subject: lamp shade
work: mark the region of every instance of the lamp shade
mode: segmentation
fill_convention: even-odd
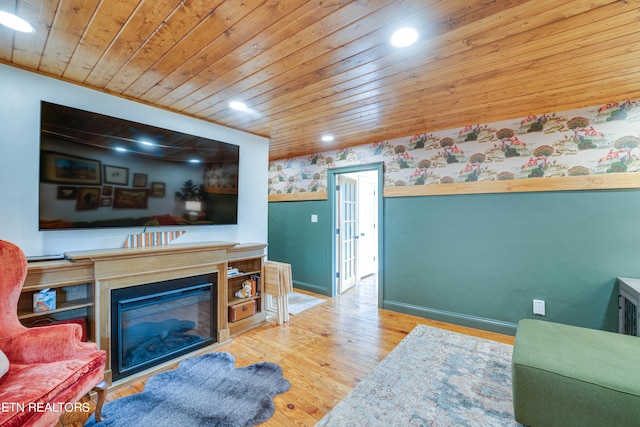
[[[186,210],[191,211],[201,211],[202,205],[202,203],[198,201],[186,201],[186,205],[185,206]]]

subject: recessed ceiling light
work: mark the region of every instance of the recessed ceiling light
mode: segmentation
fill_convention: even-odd
[[[121,147],[115,147],[115,150],[119,152],[126,152],[127,150],[125,148]]]
[[[320,139],[325,142],[329,142],[334,140],[334,137],[330,135],[325,135]]]
[[[198,159],[190,159],[189,162],[192,163],[196,164],[202,162]]]
[[[0,11],[0,24],[5,26],[16,31],[22,32],[29,33],[35,32],[35,28],[29,23],[25,20],[13,14],[4,11]]]
[[[146,146],[153,146],[156,145],[152,142],[145,140],[140,140],[139,143]]]
[[[234,102],[230,102],[229,105],[231,108],[239,111],[243,111],[247,110],[247,108],[246,104],[236,101],[232,101]]]
[[[406,27],[398,30],[394,32],[391,38],[391,42],[394,46],[399,47],[405,47],[409,46],[413,44],[417,41],[418,37],[418,32],[412,28]]]

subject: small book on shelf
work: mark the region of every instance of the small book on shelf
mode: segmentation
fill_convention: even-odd
[[[261,294],[261,290],[260,275],[258,274],[254,274],[249,277],[254,285],[252,285],[255,289],[255,294],[251,295],[260,296]]]

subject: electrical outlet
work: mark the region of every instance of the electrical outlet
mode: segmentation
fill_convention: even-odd
[[[545,316],[545,301],[543,300],[534,299],[533,302],[533,314],[539,315],[541,316]]]

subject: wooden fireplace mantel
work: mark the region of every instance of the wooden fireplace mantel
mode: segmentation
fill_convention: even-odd
[[[261,268],[265,255],[266,244],[262,243],[241,244],[230,242],[205,242],[131,248],[124,248],[69,252],[65,253],[65,259],[45,264],[29,263],[29,272],[34,278],[26,281],[36,290],[47,286],[47,268],[51,268],[60,274],[76,265],[83,265],[84,277],[91,280],[94,312],[90,316],[89,335],[107,354],[105,377],[111,384],[111,290],[168,280],[213,273],[218,273],[217,299],[217,342],[209,346],[125,378],[123,382],[133,381],[174,364],[182,358],[202,353],[210,352],[213,347],[222,345],[230,340],[230,327],[228,319],[228,306],[229,296],[227,269],[230,261],[234,263],[238,260],[254,260]],[[264,304],[261,300],[260,314],[246,324],[252,327],[265,321]]]

